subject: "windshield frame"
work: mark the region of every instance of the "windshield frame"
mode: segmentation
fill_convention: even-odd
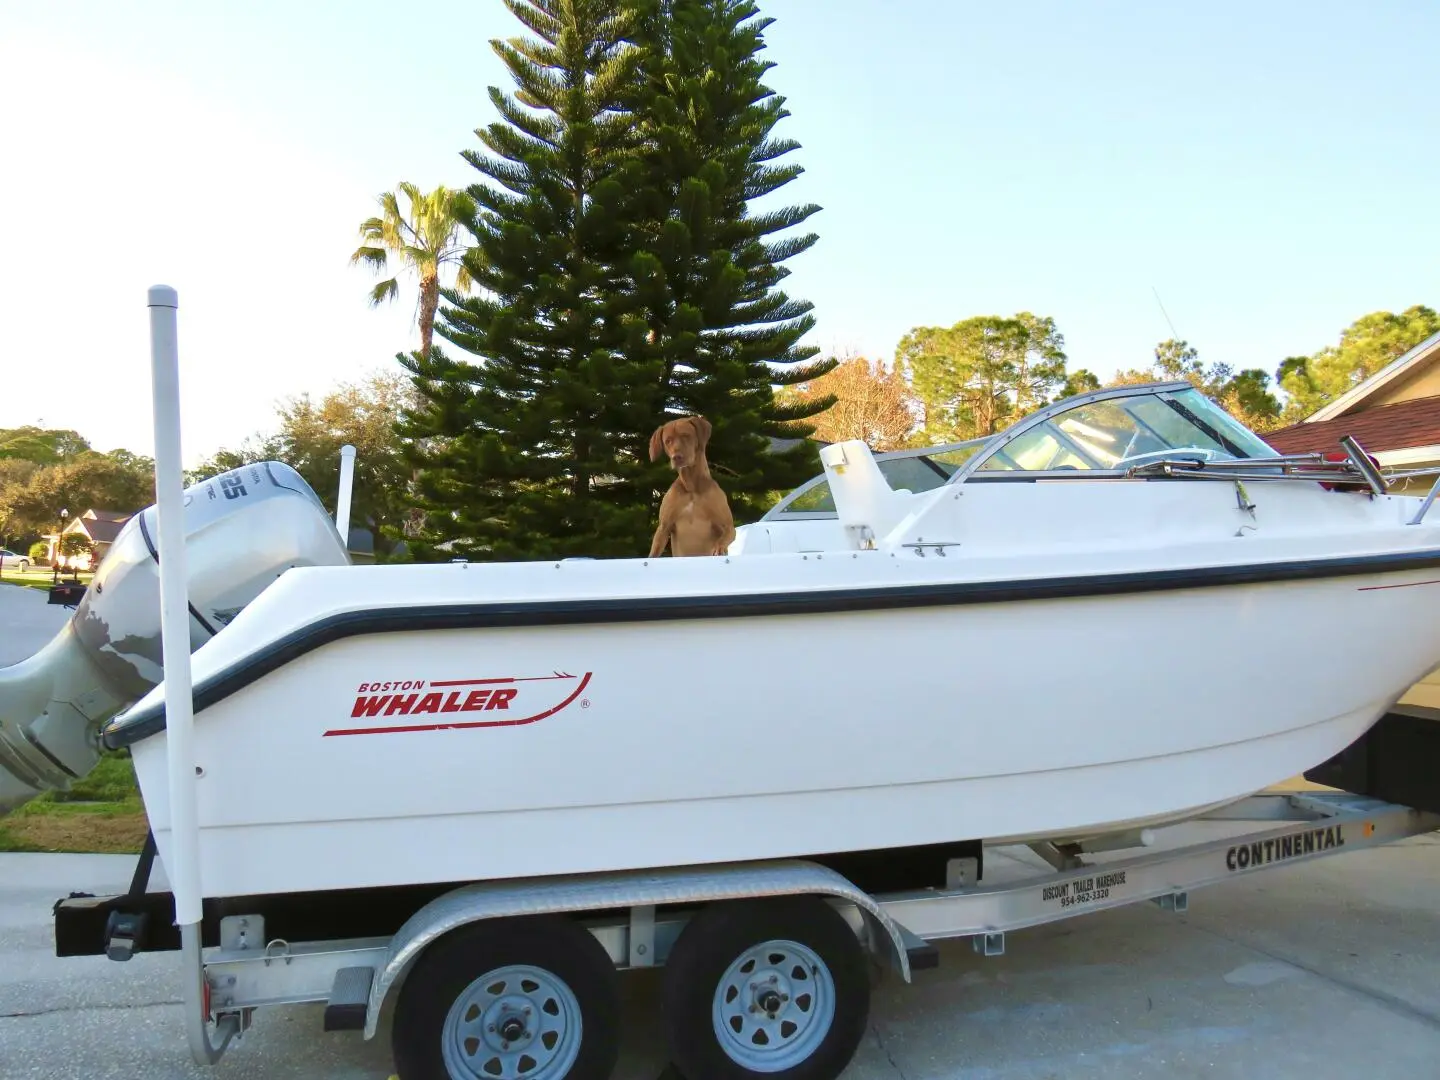
[[[1166,403],[1182,418],[1242,458],[1281,457],[1264,439],[1230,415],[1189,380],[1175,380],[1104,388],[1064,398],[1025,417],[997,434],[952,443],[873,454],[876,462],[903,457],[927,457],[976,446],[976,452],[937,487],[967,483],[1028,482],[1040,479],[1068,480],[1125,478],[1130,470],[1109,468],[1037,470],[1011,469],[983,470],[984,463],[1004,454],[1005,448],[1029,433],[1074,410],[1093,403],[1128,398],[1150,397]],[[789,493],[761,517],[761,521],[833,520],[838,516],[835,510],[788,510],[789,506],[828,479],[824,470]],[[1052,425],[1049,429],[1063,445],[1078,451],[1065,433]],[[1206,402],[1206,415],[1198,415],[1186,402],[1198,400]],[[1256,445],[1248,449],[1233,440],[1241,431]],[[1215,421],[1222,422],[1227,431],[1216,430]]]
[[[1064,445],[1070,442],[1051,422],[1081,407],[1098,402],[1143,397],[1155,398],[1175,410],[1182,419],[1198,428],[1238,458],[1280,456],[1263,439],[1226,413],[1201,390],[1185,379],[1106,388],[1065,398],[1031,414],[992,438],[992,444],[985,447],[956,472],[947,483],[959,484],[971,479],[1031,479],[1045,477],[1076,479],[1087,477],[1110,478],[1126,476],[1128,469],[1101,468],[1078,470],[1034,470],[1012,469],[983,471],[985,463],[1003,454],[1005,448],[1035,429],[1050,425],[1048,430]],[[1206,402],[1208,415],[1198,415],[1186,402],[1197,398]],[[1218,430],[1215,424],[1217,410],[1227,420],[1229,431]],[[1234,440],[1241,431],[1256,445],[1248,449]]]

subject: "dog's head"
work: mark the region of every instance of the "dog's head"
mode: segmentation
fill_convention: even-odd
[[[673,468],[678,470],[694,464],[702,458],[711,433],[711,423],[702,416],[686,416],[669,421],[655,430],[650,439],[649,452],[651,462],[658,460],[662,452],[667,455]]]

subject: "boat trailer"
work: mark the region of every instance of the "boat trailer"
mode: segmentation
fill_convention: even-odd
[[[806,859],[466,884],[396,900],[388,889],[330,897],[336,920],[327,920],[326,895],[207,901],[203,929],[206,947],[191,963],[202,995],[188,1022],[204,1025],[214,1061],[230,1040],[249,1029],[258,1007],[323,1003],[323,1029],[376,1032],[382,1007],[396,998],[396,1050],[410,1043],[403,1025],[407,978],[422,962],[437,966],[456,948],[467,963],[477,928],[502,941],[517,931],[551,937],[556,954],[570,950],[581,969],[603,963],[607,979],[622,971],[673,965],[682,975],[714,970],[709,934],[685,934],[691,924],[740,923],[739,938],[715,943],[736,956],[765,951],[790,927],[786,945],[806,956],[821,991],[832,997],[830,1033],[841,1038],[811,1040],[810,1055],[826,1052],[830,1065],[817,1075],[838,1077],[859,1044],[838,1021],[868,1015],[870,979],[838,977],[861,961],[886,966],[906,981],[941,962],[937,942],[968,938],[981,956],[1003,955],[1007,933],[1147,900],[1177,914],[1187,911],[1190,893],[1202,887],[1315,859],[1387,844],[1440,829],[1440,814],[1337,791],[1264,793],[1175,825],[1071,845],[1029,844],[1038,864],[1016,880],[985,883],[982,850],[943,862],[943,883],[871,895],[828,866]],[[71,895],[54,905],[57,956],[103,954],[122,962],[140,951],[179,950],[172,893],[146,889],[154,845],[148,844],[130,892],[116,896]],[[805,1047],[806,1017],[785,1000],[741,997],[747,1014],[737,1018],[744,1033],[769,1032],[771,1048]],[[698,996],[708,1019],[700,1026],[682,1012],[670,1022],[674,1053],[686,1053],[679,1041],[707,1032],[712,1050],[733,1051],[707,1015],[721,1005],[724,978],[701,986],[673,987],[679,1001]],[[1165,833],[1202,823],[1212,828],[1209,839],[1159,848]],[[329,926],[347,934],[293,939],[276,931],[300,929],[295,910],[311,911],[310,931]],[[717,1076],[694,1051],[682,1068],[694,1080]],[[845,943],[826,936],[827,920],[842,921],[852,932]],[[502,1077],[525,1074],[497,1044]],[[761,1053],[728,1055],[760,1076]],[[585,1034],[610,1045],[619,1035],[613,1032]]]

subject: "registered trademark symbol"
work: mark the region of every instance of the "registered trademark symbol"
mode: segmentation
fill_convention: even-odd
[[[591,701],[587,698],[581,700],[580,704],[583,709],[588,709],[591,705]]]

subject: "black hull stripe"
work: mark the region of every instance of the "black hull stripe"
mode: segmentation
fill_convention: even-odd
[[[440,605],[408,605],[360,610],[324,617],[281,638],[194,687],[193,709],[196,714],[302,655],[348,637],[403,632],[810,615],[1082,598],[1311,580],[1440,568],[1440,547],[1418,551],[1281,562],[1034,579],[829,589],[711,596],[673,596]],[[106,727],[104,741],[112,750],[129,745],[164,730],[163,707],[132,714],[122,728]]]

